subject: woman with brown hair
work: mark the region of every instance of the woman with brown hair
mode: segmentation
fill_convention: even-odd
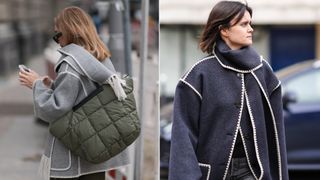
[[[126,97],[121,86],[121,81],[118,77],[110,59],[110,53],[99,37],[92,21],[88,14],[78,7],[69,7],[62,10],[55,19],[55,25],[54,30],[56,34],[53,38],[61,47],[58,51],[61,53],[61,57],[55,66],[55,70],[57,73],[57,78],[53,81],[46,76],[41,78],[34,70],[20,70],[19,79],[21,84],[33,90],[34,107],[36,116],[49,123],[57,119],[70,110],[91,92],[96,89],[94,82],[101,84],[108,83],[112,86],[117,97],[121,99]],[[98,164],[93,164],[86,161],[71,153],[60,141],[50,134],[49,135],[48,142],[41,160],[40,172],[44,179],[76,179],[105,180],[105,173],[108,169],[112,169],[129,164],[127,149],[105,162]]]
[[[175,96],[169,174],[169,180],[196,180],[200,179],[213,180],[251,180],[255,179],[274,180],[287,180],[288,176],[284,128],[282,113],[281,90],[280,82],[274,74],[268,63],[251,47],[253,31],[251,24],[252,20],[252,9],[245,4],[235,1],[221,1],[213,7],[200,39],[200,49],[209,55],[197,62],[180,80],[177,86]]]

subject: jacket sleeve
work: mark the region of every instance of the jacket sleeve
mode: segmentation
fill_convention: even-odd
[[[274,115],[276,121],[278,133],[278,136],[280,148],[281,161],[282,177],[283,180],[288,180],[289,178],[288,174],[287,161],[287,157],[286,144],[285,139],[286,141],[285,134],[285,128],[283,116],[283,110],[282,99],[281,86],[277,86],[274,90],[270,96],[270,101]]]
[[[54,83],[54,90],[46,87],[43,82],[39,80],[35,82],[33,88],[33,92],[34,106],[35,116],[49,123],[58,118],[70,110],[71,110],[74,105],[79,92],[79,88],[81,88],[81,83],[79,79],[75,76],[71,74],[65,72],[65,73],[58,74],[57,78]]]
[[[196,180],[200,179],[202,175],[198,162],[196,154],[196,150],[198,141],[198,126],[200,110],[200,106],[201,100],[193,88],[189,87],[192,85],[180,81],[177,86],[175,95],[174,100],[174,110],[172,131],[170,159],[169,168],[169,180]]]

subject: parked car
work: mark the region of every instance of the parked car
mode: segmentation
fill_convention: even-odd
[[[320,170],[320,142],[318,138],[320,135],[320,60],[307,61],[290,66],[277,72],[277,75],[282,82],[284,115],[286,132],[286,137],[288,161],[288,168],[291,170]]]
[[[285,123],[288,161],[288,166],[289,170],[320,170],[320,142],[318,139],[320,136],[320,60],[310,60],[295,64],[278,71],[276,73],[282,84],[283,102],[283,111]],[[173,104],[172,102],[162,108],[161,107],[160,120],[160,169],[161,179],[166,179],[168,171],[168,167],[170,152],[171,129],[172,125],[172,116]]]

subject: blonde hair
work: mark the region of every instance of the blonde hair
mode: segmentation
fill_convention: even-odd
[[[110,52],[102,41],[99,37],[96,29],[94,25],[90,16],[83,10],[77,7],[71,6],[73,7],[68,7],[64,9],[59,13],[55,19],[55,26],[60,30],[67,40],[68,43],[74,43],[83,47],[88,51],[100,61],[102,61],[111,56]]]

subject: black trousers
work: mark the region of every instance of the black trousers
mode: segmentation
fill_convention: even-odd
[[[76,178],[50,178],[50,180],[105,180],[105,172],[100,172],[96,173],[84,175]]]
[[[227,176],[226,180],[255,180],[254,176],[252,174],[247,162],[246,158],[232,158],[231,162]]]

